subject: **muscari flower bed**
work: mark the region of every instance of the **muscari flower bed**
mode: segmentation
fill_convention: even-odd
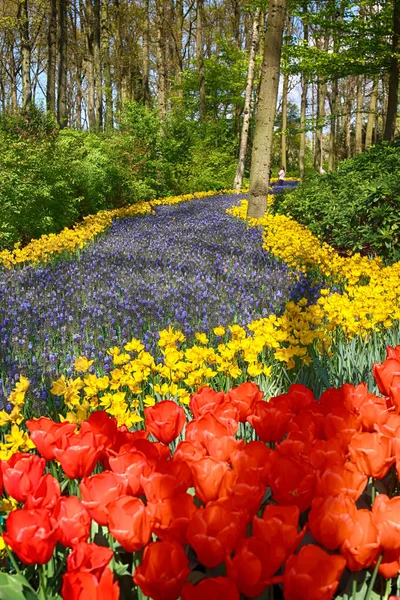
[[[116,220],[105,233],[81,251],[79,258],[63,259],[41,266],[26,265],[18,269],[0,271],[0,409],[9,394],[16,377],[22,373],[30,379],[32,392],[42,401],[39,410],[43,410],[51,381],[62,371],[71,377],[74,360],[82,354],[109,370],[112,358],[104,350],[110,347],[125,344],[133,337],[142,340],[148,352],[156,353],[159,330],[171,325],[181,330],[189,342],[196,331],[207,331],[221,324],[237,323],[243,326],[257,318],[280,312],[288,300],[306,295],[315,300],[319,286],[311,287],[307,279],[262,249],[260,229],[252,228],[226,214],[226,210],[237,200],[237,196],[225,195],[172,206],[159,206],[155,215]]]

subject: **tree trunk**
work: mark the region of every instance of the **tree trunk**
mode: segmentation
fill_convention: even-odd
[[[302,182],[304,180],[305,172],[305,162],[306,140],[306,120],[307,98],[307,94],[308,88],[303,75],[301,84],[302,86],[301,100],[300,117],[300,139],[299,160],[299,164],[300,178]]]
[[[145,106],[150,107],[151,103],[151,97],[149,83],[150,65],[149,32],[149,0],[145,0],[145,15],[143,33],[143,39],[142,48],[143,56],[142,60],[143,76],[143,102]]]
[[[338,84],[337,80],[332,81],[332,86],[330,100],[330,125],[329,146],[329,150],[328,167],[329,171],[333,171],[335,169],[336,155],[336,151],[337,123],[336,119],[337,109],[338,88]]]
[[[269,170],[271,161],[275,114],[279,82],[282,41],[286,10],[286,0],[270,0],[266,35],[265,39],[258,108],[252,153],[252,158],[250,178],[250,185],[247,218],[261,218],[266,211],[269,180]]]
[[[174,56],[175,70],[175,79],[177,87],[177,96],[181,99],[183,98],[182,81],[182,72],[183,68],[182,59],[183,31],[183,24],[184,20],[183,9],[183,0],[176,0],[175,13],[175,26],[174,30],[175,42]]]
[[[316,134],[315,143],[314,160],[314,169],[319,172],[321,172],[323,163],[323,129],[325,114],[325,85],[319,80],[317,84],[317,113],[316,120],[317,118]]]
[[[110,37],[108,27],[108,16],[109,0],[103,0],[101,7],[101,39],[102,37],[101,45],[104,74],[105,111],[105,115],[104,128],[106,132],[110,132],[113,128],[113,106],[112,83],[110,56]]]
[[[378,79],[376,76],[373,81],[373,84],[371,92],[369,108],[368,118],[366,130],[365,145],[365,149],[369,148],[372,144],[373,135],[376,119],[377,109],[378,87]]]
[[[398,57],[400,36],[400,0],[393,0],[393,26],[392,49],[392,54],[389,75],[389,89],[385,128],[384,132],[383,139],[389,141],[393,141],[395,134],[398,102],[399,80],[399,61]]]
[[[286,72],[283,79],[282,98],[282,123],[281,146],[281,164],[286,172],[287,164],[287,137],[286,133],[287,125],[287,116],[288,94],[289,78]]]
[[[56,97],[55,92],[56,70],[57,38],[57,0],[50,0],[50,4],[49,25],[47,39],[48,46],[47,63],[46,103],[46,110],[56,116]]]
[[[68,118],[67,117],[67,70],[66,66],[67,52],[67,0],[59,0],[59,29],[58,52],[58,83],[57,106],[57,117],[60,128],[66,127]]]
[[[100,132],[103,127],[103,97],[102,74],[101,49],[101,31],[100,8],[100,0],[94,0],[93,11],[93,63],[95,83],[95,107],[97,128]]]
[[[250,121],[251,100],[254,77],[255,60],[259,35],[260,9],[257,9],[254,14],[252,32],[252,38],[250,50],[248,71],[247,78],[245,97],[244,111],[242,128],[238,163],[234,183],[234,187],[236,191],[241,190],[245,164],[245,160],[247,149],[247,144]]]
[[[165,0],[159,0],[157,3],[157,59],[158,85],[158,109],[161,120],[165,120],[166,114],[166,75],[165,52]]]
[[[206,95],[205,82],[204,67],[203,44],[203,30],[202,26],[203,0],[197,0],[196,9],[196,54],[197,68],[199,80],[200,104],[200,120],[204,121],[206,117]]]
[[[304,74],[301,79],[302,92],[301,95],[300,120],[300,138],[299,161],[300,178],[303,182],[305,174],[305,163],[306,141],[306,122],[307,100],[308,86]],[[307,0],[303,2],[302,12],[303,16],[303,33],[304,45],[308,48],[309,35],[307,17]]]
[[[352,87],[352,80],[350,80],[347,89],[346,109],[345,128],[345,140],[346,154],[346,158],[350,158],[352,156],[351,137],[351,120],[353,105],[353,98],[351,89]]]
[[[31,51],[32,49],[30,37],[29,23],[28,0],[20,0],[17,14],[19,31],[21,38],[21,60],[22,82],[22,107],[25,111],[32,101],[31,72]]]
[[[12,113],[16,112],[18,108],[17,81],[17,70],[15,62],[14,50],[15,40],[10,38],[8,49],[9,53],[10,77],[10,108]]]
[[[363,120],[362,122],[363,100],[363,87],[362,85],[363,79],[361,75],[357,75],[356,94],[356,115],[355,138],[355,154],[362,153],[363,149],[362,138],[362,128]]]

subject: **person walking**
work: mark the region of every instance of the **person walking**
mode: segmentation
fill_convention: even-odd
[[[283,186],[285,177],[285,169],[283,165],[282,165],[280,170],[278,174],[278,184],[281,186]]]

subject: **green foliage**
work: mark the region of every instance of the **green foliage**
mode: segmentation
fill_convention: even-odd
[[[293,218],[307,226],[319,237],[341,251],[351,250],[368,255],[380,255],[388,261],[400,260],[400,141],[391,145],[383,144],[376,146],[352,159],[346,160],[340,163],[336,172],[321,176],[315,174],[307,180],[294,192],[277,197],[273,210],[283,214],[290,214]]]

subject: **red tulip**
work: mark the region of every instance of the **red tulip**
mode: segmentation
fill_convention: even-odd
[[[322,472],[327,468],[334,465],[343,465],[346,459],[346,455],[343,453],[341,440],[337,438],[326,440],[315,440],[308,451],[308,458],[314,468]]]
[[[49,510],[52,510],[61,494],[60,486],[57,480],[51,474],[45,474],[39,482],[33,493],[28,496],[24,508],[30,510],[40,508],[45,508]]]
[[[189,582],[184,584],[181,597],[182,600],[203,600],[207,597],[207,600],[240,600],[240,594],[234,582],[226,577],[218,576],[219,577],[206,578],[202,579],[196,586]]]
[[[76,428],[75,424],[67,422],[57,423],[46,417],[42,417],[38,419],[33,419],[26,421],[26,425],[30,433],[30,439],[35,445],[39,452],[45,459],[50,461],[55,458],[54,451],[61,437],[65,434],[73,433]]]
[[[247,418],[252,412],[252,408],[256,402],[263,400],[263,393],[255,383],[251,382],[245,382],[234,388],[229,391],[226,396],[228,401],[235,405],[239,411],[239,422],[245,423]]]
[[[273,494],[273,498],[277,503],[285,505],[297,505],[302,513],[309,507],[314,496],[315,482],[315,472],[312,466],[308,462],[295,459],[291,457],[281,457],[277,456],[273,462],[270,475],[270,484]]]
[[[380,548],[380,534],[374,522],[372,513],[368,510],[362,509],[357,511],[352,532],[344,541],[340,549],[341,554],[345,557],[347,564],[347,568],[351,571],[358,571],[370,567],[379,554]]]
[[[205,504],[208,502],[218,499],[219,495],[219,488],[225,473],[229,470],[229,466],[226,462],[220,461],[210,457],[205,457],[196,462],[191,465],[196,496]]]
[[[248,469],[258,469],[261,480],[266,486],[268,484],[272,451],[268,447],[265,443],[258,441],[251,441],[235,451],[231,456],[231,460],[233,468],[236,473],[240,473]]]
[[[7,493],[18,502],[25,502],[29,495],[33,493],[37,487],[43,475],[46,462],[44,459],[32,454],[17,452],[10,457],[8,461],[1,461],[1,468],[3,476],[3,481],[4,487]]]
[[[122,452],[116,456],[110,456],[109,461],[110,469],[115,473],[123,477],[127,480],[127,493],[133,496],[138,496],[143,494],[143,491],[141,483],[141,477],[149,475],[155,469],[155,461],[149,461],[145,455],[142,452],[135,451],[131,452]]]
[[[151,522],[148,510],[140,499],[129,496],[122,496],[109,504],[108,508],[109,530],[111,534],[121,545],[127,552],[135,552],[142,549],[148,543],[151,533]]]
[[[392,465],[395,461],[395,457],[392,454],[392,439],[379,433],[369,433],[365,432],[354,435],[349,445],[350,459],[356,464],[357,468],[367,476],[381,479],[385,476]]]
[[[385,396],[390,396],[390,386],[395,375],[400,375],[400,360],[396,358],[388,358],[381,364],[374,363],[372,367],[373,375],[378,386],[380,392]]]
[[[372,433],[376,431],[376,425],[379,420],[381,427],[389,417],[390,413],[387,408],[386,400],[382,396],[377,396],[371,393],[367,395],[365,399],[358,410],[361,417],[361,422],[363,431],[371,432]]]
[[[126,494],[128,483],[127,479],[120,475],[109,471],[105,471],[82,480],[79,487],[81,492],[82,503],[88,512],[91,518],[96,521],[99,525],[108,525],[108,512],[107,505],[118,498],[122,495]]]
[[[376,498],[372,509],[372,513],[374,518],[374,522],[378,529],[380,534],[380,543],[384,550],[400,550],[400,496],[396,496],[390,499],[384,494],[379,494]]]
[[[307,545],[302,547],[297,555],[293,555],[287,560],[284,573],[284,578],[283,582],[285,600],[331,600],[339,584],[339,580],[343,572],[346,565],[346,561],[342,556],[329,554],[319,547],[314,545]]]
[[[218,438],[209,436],[204,439],[204,444],[206,448],[209,455],[214,458],[220,461],[224,461],[231,462],[231,458],[233,454],[239,450],[244,447],[244,441],[235,439],[232,435],[227,436],[223,436]]]
[[[107,567],[99,578],[92,574],[87,572],[68,572],[63,575],[63,583],[61,592],[63,600],[105,600],[118,600],[120,596],[119,586],[117,582],[114,582],[114,577],[112,571]]]
[[[171,461],[161,460],[157,463],[155,471],[147,475],[142,475],[140,480],[148,502],[155,502],[186,492],[188,488],[192,487],[192,475],[191,470],[187,463],[182,461]]]
[[[344,494],[356,501],[362,494],[368,482],[368,478],[365,474],[360,472],[354,463],[348,461],[342,464],[335,464],[328,466],[317,475],[316,497],[321,497],[334,496],[340,494]]]
[[[238,540],[242,530],[239,520],[232,511],[225,506],[215,501],[204,508],[198,509],[189,524],[187,532],[187,538],[190,544],[195,551],[200,562],[205,566],[210,568],[217,566],[225,560],[226,556],[230,555],[234,548]]]
[[[55,457],[60,463],[62,468],[67,476],[72,479],[86,477],[92,473],[100,457],[103,450],[103,446],[98,446],[95,434],[91,430],[89,425],[82,423],[80,431],[76,434],[73,433],[63,434],[58,441],[58,447],[53,449]]]
[[[277,442],[281,441],[287,431],[288,424],[292,417],[287,400],[278,400],[273,398],[268,402],[264,401],[256,402],[253,408],[253,414],[249,416],[247,420],[255,430],[260,439],[264,442]]]
[[[186,417],[183,408],[172,401],[168,400],[164,400],[153,406],[144,408],[146,428],[159,441],[167,445],[176,439],[181,432],[186,422]]]
[[[188,441],[180,441],[178,444],[174,453],[173,460],[183,461],[188,463],[195,462],[201,458],[206,456],[207,452],[204,446],[199,443]]]
[[[225,401],[225,402],[216,406],[212,414],[222,423],[227,427],[229,434],[233,436],[237,434],[239,419],[239,411],[237,407],[231,402]]]
[[[150,543],[145,549],[143,556],[142,564],[137,567],[133,577],[134,581],[141,589],[143,593],[154,600],[176,600],[181,594],[183,586],[190,572],[188,559],[182,546],[175,542],[165,541],[161,542]]]
[[[353,412],[357,412],[365,401],[369,393],[368,387],[366,383],[362,383],[357,385],[346,383],[340,389],[341,394],[343,399],[343,405],[348,411]]]
[[[395,347],[387,346],[386,349],[386,359],[392,358],[397,359],[400,363],[400,345],[398,345]]]
[[[95,436],[97,446],[101,446],[105,449],[114,448],[117,437],[117,422],[115,418],[110,416],[103,410],[98,410],[90,414],[87,423]]]
[[[93,543],[80,542],[74,546],[67,558],[67,568],[68,572],[87,572],[93,574],[98,580],[110,562],[113,556],[113,552],[110,548],[103,546],[99,546]]]
[[[12,551],[16,553],[20,560],[26,564],[44,564],[48,562],[52,556],[57,540],[56,522],[50,517],[50,513],[47,509],[22,510],[15,510],[8,515],[6,523],[6,530],[3,534],[3,538],[6,544],[11,547]]]
[[[216,406],[224,402],[225,400],[225,396],[223,392],[216,392],[207,386],[204,386],[191,396],[190,404],[189,405],[192,412],[195,418],[196,419],[210,411],[213,412]]]
[[[190,521],[197,510],[193,496],[186,493],[181,493],[147,505],[153,525],[153,533],[158,536],[161,540],[175,541],[183,545],[187,545],[187,529]]]
[[[230,436],[231,434],[228,426],[220,421],[213,413],[207,413],[196,420],[193,420],[188,423],[186,427],[185,437],[187,441],[191,442],[196,445],[201,444],[205,447],[205,440],[210,437],[215,437],[220,438],[224,436]]]
[[[233,559],[227,558],[227,576],[235,582],[240,592],[249,598],[254,598],[262,594],[266,587],[273,582],[273,577],[277,570],[281,567],[285,560],[286,554],[283,548],[274,544],[268,544],[254,537],[250,537],[240,541]]]
[[[348,445],[353,436],[361,430],[361,417],[349,411],[344,407],[337,406],[327,413],[324,423],[324,430],[326,439],[336,438],[340,439],[342,448],[344,452],[347,452]]]
[[[301,384],[292,384],[289,388],[288,393],[280,396],[281,397],[285,397],[288,402],[289,407],[290,411],[294,413],[298,413],[306,408],[310,408],[310,406],[316,402],[315,396],[311,390],[305,386]]]
[[[400,374],[398,375],[394,375],[390,384],[389,389],[390,405],[394,407],[398,414],[400,411]]]
[[[387,579],[391,579],[398,576],[400,569],[400,548],[395,550],[384,550],[381,563],[378,569],[379,574]]]
[[[342,494],[334,496],[330,496],[326,498],[316,498],[312,501],[311,510],[309,514],[308,521],[309,527],[312,534],[316,540],[330,550],[335,550],[343,543],[345,539],[350,537],[354,528],[357,511],[355,503],[352,499]]]
[[[58,529],[58,540],[63,545],[67,547],[71,547],[80,542],[86,541],[90,535],[91,519],[86,509],[78,497],[72,496],[67,497],[63,496],[58,500],[53,513],[53,518],[57,521]]]
[[[260,540],[267,544],[271,544],[282,548],[285,552],[286,557],[293,553],[298,546],[306,531],[305,527],[299,533],[299,522],[300,512],[297,506],[276,506],[269,503],[264,510],[262,518],[254,517],[253,522],[253,535]]]
[[[227,472],[221,483],[219,490],[219,497],[229,497],[233,510],[242,512],[246,517],[249,522],[260,508],[261,503],[265,494],[266,488],[262,482],[258,469],[250,468],[240,473],[231,470]]]
[[[117,428],[114,444],[112,448],[115,453],[118,453],[123,445],[135,443],[138,439],[143,439],[147,440],[149,436],[149,432],[145,430],[137,430],[132,432],[124,425]]]

